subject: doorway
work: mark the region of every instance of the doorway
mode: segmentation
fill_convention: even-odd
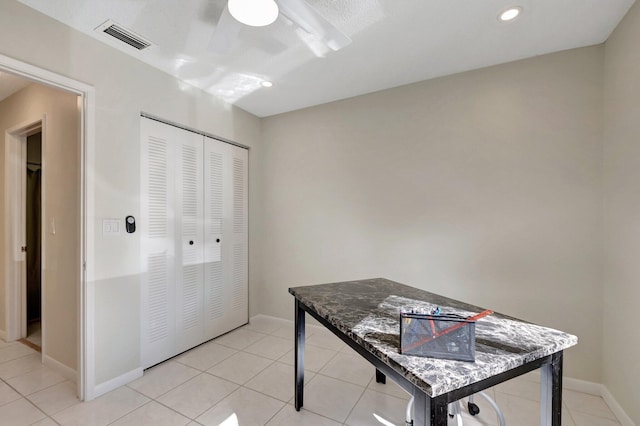
[[[93,176],[86,170],[92,170],[95,120],[95,90],[91,86],[0,54],[0,72],[10,73],[40,87],[73,95],[73,101],[62,108],[51,106],[47,108],[5,108],[4,116],[9,125],[0,136],[4,144],[3,172],[4,178],[4,200],[16,200],[20,185],[8,176],[18,176],[18,168],[26,178],[26,162],[13,161],[21,155],[15,151],[21,144],[27,125],[37,122],[42,129],[41,222],[41,306],[40,317],[44,318],[42,334],[42,362],[70,380],[76,381],[78,395],[83,401],[95,398],[94,351],[91,335],[94,321],[91,289],[87,287],[87,275],[94,273],[87,267],[89,247],[93,247],[93,234],[87,232],[86,217],[94,215],[93,200],[86,188],[95,186]],[[0,338],[10,341],[17,340],[23,335],[22,328],[27,322],[27,316],[22,314],[27,308],[26,283],[20,275],[27,269],[18,263],[26,261],[13,225],[21,209],[26,209],[26,204],[5,202],[1,213],[4,217],[3,266],[1,286],[4,297],[0,312],[4,318],[4,330],[0,330]],[[65,127],[75,135],[62,139],[78,141],[73,155],[63,150],[51,151],[52,147],[58,145],[60,126],[47,127],[45,122],[58,123],[56,117],[63,111],[76,111],[76,125]],[[56,181],[60,172],[67,172],[72,168],[75,174],[74,183],[61,186]],[[60,294],[61,287],[54,285],[48,290],[49,278],[63,284],[66,290],[74,289],[74,293]],[[73,259],[73,266],[66,266],[66,278],[60,279],[61,261]],[[45,188],[53,188],[57,201],[48,207],[50,192]],[[74,339],[60,339],[56,331],[64,331]],[[60,243],[71,242],[73,250],[66,250]],[[45,176],[49,163],[57,165]],[[73,213],[72,221],[60,208]],[[52,253],[58,258],[51,260],[45,253]],[[47,340],[47,333],[53,333],[54,338]],[[23,118],[14,116],[19,112]],[[60,356],[60,347],[65,352]]]
[[[36,133],[26,136],[26,171],[25,205],[26,263],[25,282],[26,286],[24,290],[25,298],[25,306],[23,312],[22,338],[26,340],[25,344],[40,352],[42,345],[42,279],[42,188],[42,130],[37,128]]]
[[[28,121],[8,130],[5,145],[4,179],[5,183],[4,211],[5,230],[10,230],[5,236],[5,242],[10,254],[5,260],[7,273],[6,289],[8,297],[6,301],[8,340],[17,340],[42,353],[42,265],[43,253],[42,220],[44,208],[42,204],[43,192],[42,188],[43,176],[43,133],[44,117]]]

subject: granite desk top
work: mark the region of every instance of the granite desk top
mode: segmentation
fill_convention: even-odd
[[[456,361],[405,355],[399,354],[399,312],[418,307],[430,311],[439,306],[444,313],[453,313],[467,317],[483,312],[481,308],[381,278],[289,288],[289,292],[299,301],[314,311],[358,344],[398,372],[432,398],[485,379],[573,346],[577,344],[577,337],[560,331],[530,323],[497,313],[482,318],[476,322],[476,353],[475,362]]]

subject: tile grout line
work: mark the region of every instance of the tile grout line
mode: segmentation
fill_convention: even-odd
[[[16,393],[20,397],[1,406],[4,406],[22,399],[34,407],[46,417],[57,425],[61,424],[58,422],[51,416],[43,410],[28,398],[28,395],[23,395],[19,390],[15,388],[3,378],[0,378],[0,382],[4,383],[8,387]],[[0,365],[5,363],[15,361],[34,354],[28,354],[26,355],[2,362]],[[34,392],[30,396],[34,394],[59,384],[57,383]],[[12,379],[21,376],[20,375],[9,378]],[[22,374],[22,375],[30,373],[32,371]],[[37,421],[38,422],[44,420],[44,418]]]
[[[266,425],[273,419],[283,410],[287,408],[288,404],[287,402],[284,402],[284,405],[271,416],[267,421],[262,424],[265,425]]]
[[[30,400],[19,392],[9,384],[5,382],[5,384],[11,388],[13,390],[20,395],[20,399],[22,399],[32,406],[38,411],[43,414],[45,418],[49,417],[50,418],[51,417]],[[44,418],[42,419],[36,421],[36,422],[44,420]],[[19,399],[16,400],[11,402],[13,402],[20,400]]]
[[[598,419],[607,420],[613,421],[619,424],[620,424],[620,422],[613,412],[611,412],[612,416],[613,417],[602,417],[604,416],[598,414],[585,412],[578,409],[571,409],[567,407],[567,410],[571,412],[573,415],[573,413],[577,413]]]
[[[343,423],[345,425],[347,425],[347,421],[353,412],[364,396],[365,393],[368,387],[372,380],[376,379],[372,377],[364,388],[360,396],[347,415]]]
[[[575,420],[574,419],[570,409],[567,406],[567,411],[569,414],[569,416],[574,425],[576,424]]]
[[[189,417],[182,413],[181,413],[169,406],[168,406],[160,401],[155,399],[153,399],[151,400],[162,406],[168,409],[173,412],[178,414],[183,417],[195,422],[196,420]]]

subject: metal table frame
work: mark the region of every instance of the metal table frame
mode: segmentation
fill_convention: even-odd
[[[493,376],[483,380],[435,397],[430,397],[421,389],[412,383],[401,374],[385,363],[321,316],[311,308],[295,298],[295,407],[298,412],[303,407],[304,383],[305,318],[305,313],[309,314],[372,364],[376,369],[376,381],[383,384],[387,376],[391,378],[406,391],[414,397],[414,426],[447,426],[448,418],[448,404],[455,401],[536,369],[541,368],[541,397],[540,422],[541,426],[561,426],[562,373],[563,351],[559,351],[550,355],[531,361],[516,368]]]

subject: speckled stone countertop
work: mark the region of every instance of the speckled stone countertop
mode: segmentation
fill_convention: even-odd
[[[290,288],[289,292],[298,300],[421,389],[431,398],[482,380],[535,360],[576,345],[578,340],[576,336],[495,313],[478,320],[476,324],[476,351],[475,362],[456,361],[405,355],[399,354],[399,312],[418,307],[430,311],[439,305],[444,313],[453,313],[467,317],[480,313],[484,309],[385,279],[378,278],[356,281],[306,286]]]

